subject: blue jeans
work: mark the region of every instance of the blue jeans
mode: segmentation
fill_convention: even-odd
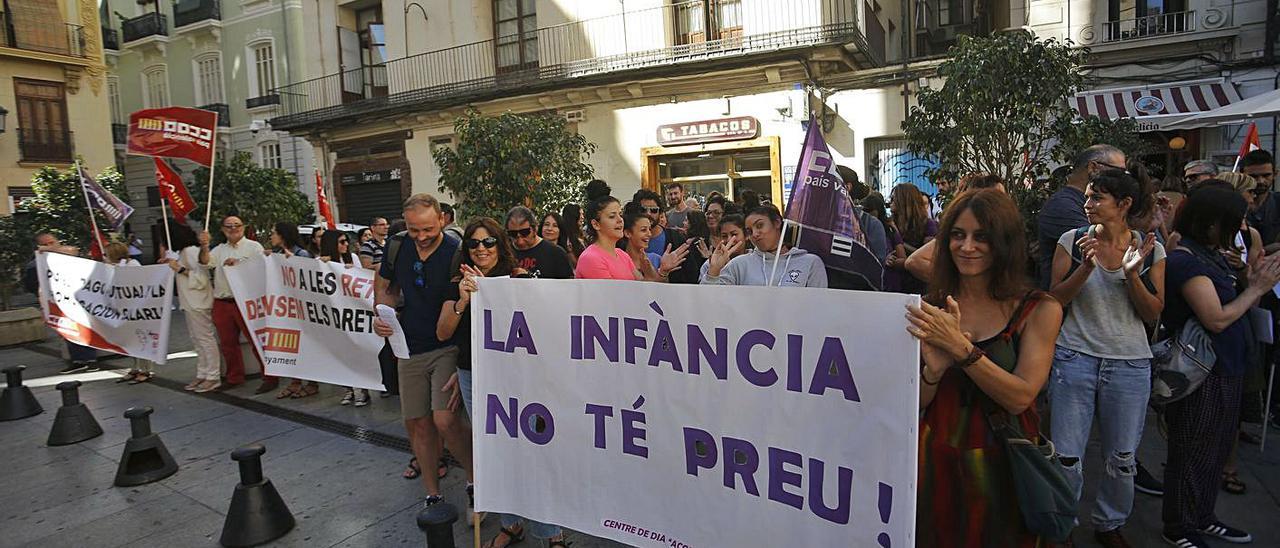
[[[95,362],[97,357],[97,350],[93,348],[66,341],[69,355],[72,362]]]
[[[1100,358],[1058,346],[1055,350],[1049,389],[1051,416],[1051,432],[1068,480],[1078,502],[1083,484],[1082,461],[1089,439],[1094,417],[1097,416],[1106,474],[1100,482],[1091,521],[1097,531],[1111,531],[1124,525],[1131,512],[1134,499],[1134,477],[1136,473],[1136,453],[1142,434],[1151,385],[1150,359],[1122,360]]]
[[[529,535],[541,539],[548,539],[559,535],[563,532],[559,526],[528,520],[527,524],[525,519],[520,516],[512,514],[499,514],[502,526],[508,528],[521,525]],[[458,382],[465,408],[473,424],[476,420],[473,413],[472,374],[470,370],[458,369]]]

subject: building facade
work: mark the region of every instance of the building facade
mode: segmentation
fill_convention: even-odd
[[[80,157],[89,171],[96,172],[113,164],[112,146],[109,139],[110,119],[107,112],[108,94],[98,7],[94,0],[11,0],[4,3],[0,16],[0,105],[4,110],[4,131],[0,136],[0,214],[12,214],[24,198],[32,196],[30,185],[32,174],[43,166],[68,168]]]
[[[103,4],[108,35],[110,113],[118,163],[122,165],[132,203],[139,209],[130,220],[136,233],[152,248],[161,240],[160,203],[151,158],[126,155],[124,149],[129,113],[140,109],[173,106],[197,107],[218,112],[217,156],[247,153],[262,167],[285,169],[298,177],[300,188],[314,198],[312,147],[305,141],[273,129],[267,121],[279,115],[280,102],[275,90],[297,81],[302,73],[303,11],[298,0],[189,0],[140,2],[116,0]],[[174,161],[175,166],[188,180],[197,166],[186,161]]]
[[[807,123],[821,123],[836,158],[882,192],[903,181],[934,191],[924,174],[931,164],[907,151],[901,125],[921,85],[928,85],[941,56],[961,36],[1023,27],[1043,37],[1067,38],[1092,50],[1089,89],[1073,99],[1082,116],[1137,117],[1157,152],[1145,160],[1169,173],[1191,158],[1232,156],[1245,126],[1174,126],[1190,115],[1212,110],[1276,88],[1272,48],[1265,45],[1276,20],[1261,0],[1038,0],[1028,3],[921,0],[882,3],[872,0],[456,0],[438,2],[331,0],[303,4],[307,56],[303,80],[280,88],[281,110],[273,125],[307,139],[330,182],[341,219],[357,223],[394,212],[396,201],[411,192],[439,192],[433,150],[452,144],[453,121],[469,107],[485,113],[557,113],[599,149],[589,160],[618,196],[678,180],[698,196],[716,190],[732,195],[749,187],[780,204],[787,193]],[[1275,147],[1274,128],[1269,120],[1260,123],[1265,148]]]

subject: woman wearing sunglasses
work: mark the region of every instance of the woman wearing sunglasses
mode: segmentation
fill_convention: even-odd
[[[357,254],[351,251],[353,247],[351,243],[353,238],[349,233],[338,230],[331,230],[325,232],[321,239],[319,260],[326,262],[333,260],[341,263],[348,268],[359,267],[360,262]],[[361,388],[358,393],[353,387],[346,387],[346,391],[340,403],[342,406],[353,405],[357,407],[363,407],[368,405],[370,401],[369,391]]]

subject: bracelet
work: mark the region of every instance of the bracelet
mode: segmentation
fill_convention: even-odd
[[[921,378],[925,385],[931,386],[935,386],[939,384],[942,379],[940,376],[937,381],[931,382],[929,381],[925,372],[927,370],[927,366],[921,368],[920,373]]]
[[[985,352],[980,348],[975,345],[967,356],[963,359],[956,363],[956,366],[962,368],[967,368],[986,356]]]
[[[454,301],[454,303],[452,306],[453,311],[456,315],[460,316],[464,313],[463,312],[458,310],[457,306],[459,302],[460,301]]]

